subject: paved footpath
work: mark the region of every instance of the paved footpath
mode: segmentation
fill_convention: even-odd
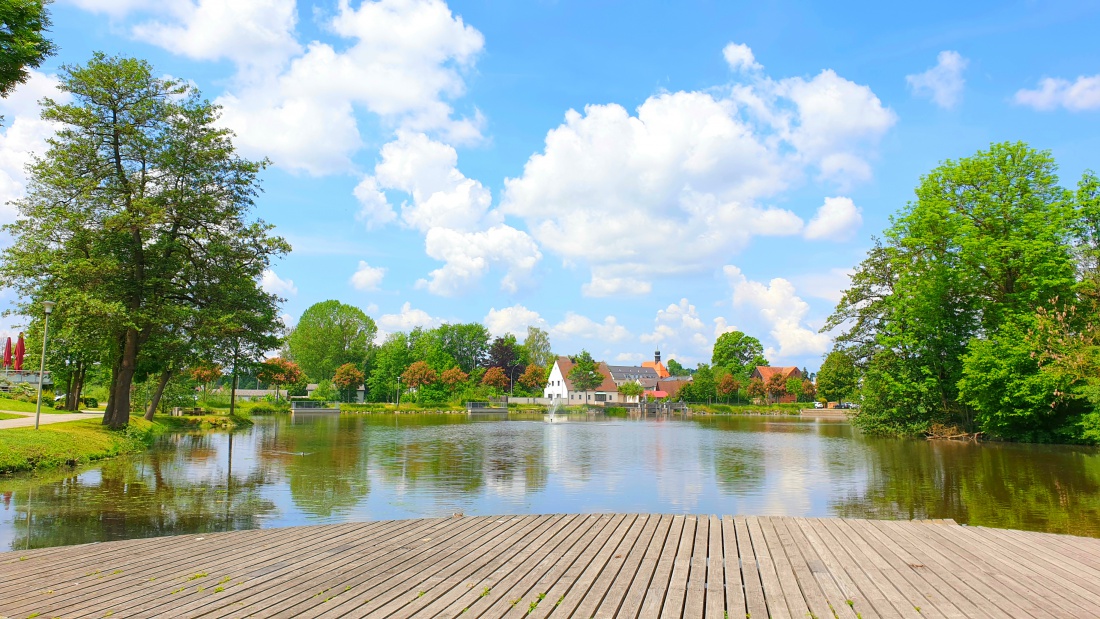
[[[100,411],[93,411],[91,412],[67,413],[63,414],[41,413],[39,425],[58,423],[100,417],[104,414]],[[14,419],[0,420],[0,430],[5,429],[32,426],[35,426],[35,414],[18,411],[0,411],[1,412],[24,416],[22,418]]]
[[[962,526],[949,521],[875,521],[850,519],[639,514],[568,514],[383,521],[255,530],[122,541],[0,553],[0,615],[12,618],[249,617],[300,619],[387,618],[522,619],[593,618],[790,619],[1100,618],[1100,539]]]

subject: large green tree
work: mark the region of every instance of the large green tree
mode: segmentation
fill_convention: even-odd
[[[375,322],[360,309],[336,300],[328,300],[311,305],[302,315],[297,324],[288,336],[286,344],[289,357],[300,366],[303,372],[312,380],[330,379],[338,367],[346,363],[352,363],[364,367],[378,329]]]
[[[1069,440],[1076,413],[1054,402],[1058,383],[1041,376],[1035,350],[1027,342],[1041,311],[1062,312],[1078,303],[1080,286],[1074,256],[1074,232],[1081,229],[1077,203],[1082,200],[1058,185],[1055,163],[1050,154],[1019,143],[1005,143],[956,161],[947,161],[922,178],[915,195],[860,266],[827,327],[847,326],[837,342],[863,370],[863,405],[857,421],[871,431],[917,433],[938,422],[977,429],[1006,438],[1038,440]]]
[[[274,319],[277,298],[261,291],[258,280],[273,258],[290,250],[283,239],[269,235],[271,227],[248,216],[258,189],[257,175],[264,164],[237,157],[228,131],[217,126],[219,109],[182,81],[157,77],[152,66],[143,61],[96,54],[86,66],[64,66],[59,74],[60,88],[73,96],[70,105],[44,99],[43,118],[59,125],[47,152],[30,165],[27,196],[16,202],[21,217],[6,229],[13,238],[0,263],[0,281],[21,293],[23,314],[34,315],[41,299],[55,299],[62,311],[81,314],[83,322],[102,334],[106,345],[101,360],[112,369],[104,423],[117,428],[129,423],[131,386],[149,341],[160,332],[183,338],[200,327],[217,337],[221,334],[210,326],[224,323],[236,308],[261,309],[262,317]],[[276,322],[250,320],[250,328],[265,333],[275,330]]]
[[[20,84],[25,82],[29,76],[29,70],[40,66],[44,59],[55,52],[55,46],[44,36],[50,25],[49,13],[46,9],[47,0],[0,0],[0,97],[6,97]]]
[[[763,347],[758,339],[739,331],[730,331],[719,336],[713,347],[712,364],[715,368],[720,367],[724,368],[738,379],[747,379],[756,366],[767,366],[768,362],[763,355]]]
[[[570,370],[568,374],[568,378],[573,385],[574,389],[585,392],[585,401],[587,404],[588,399],[587,396],[589,391],[597,388],[604,381],[604,376],[599,370],[598,364],[586,350],[582,350],[582,352],[574,358],[574,365]]]
[[[817,375],[817,392],[829,401],[851,401],[859,390],[860,372],[850,355],[843,351],[837,350],[827,355]]]
[[[523,348],[525,349],[528,363],[544,368],[548,367],[555,359],[551,346],[548,332],[537,327],[529,326],[523,344]]]

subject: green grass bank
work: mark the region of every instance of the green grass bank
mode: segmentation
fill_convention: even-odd
[[[116,431],[103,426],[99,418],[46,425],[37,430],[32,427],[14,428],[0,430],[0,474],[46,469],[67,466],[80,466],[106,458],[143,451],[151,445],[157,436],[165,432],[176,431],[232,430],[253,424],[248,418],[219,415],[204,415],[191,417],[177,417],[157,416],[151,423],[140,416],[132,416],[126,429]]]

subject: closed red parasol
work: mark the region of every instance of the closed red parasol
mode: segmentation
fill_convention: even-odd
[[[11,338],[6,336],[5,341],[5,345],[3,355],[3,367],[6,369],[12,365],[12,353]]]
[[[25,351],[24,334],[21,332],[19,333],[14,355],[14,370],[19,371],[23,370],[23,362]]]

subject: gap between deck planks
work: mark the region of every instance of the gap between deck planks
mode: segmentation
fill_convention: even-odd
[[[639,514],[567,514],[382,521],[193,535],[0,553],[0,619],[39,617],[469,617],[759,619],[769,617],[824,619],[962,617],[1100,617],[1100,539],[959,526],[950,520],[880,521],[775,517]]]

